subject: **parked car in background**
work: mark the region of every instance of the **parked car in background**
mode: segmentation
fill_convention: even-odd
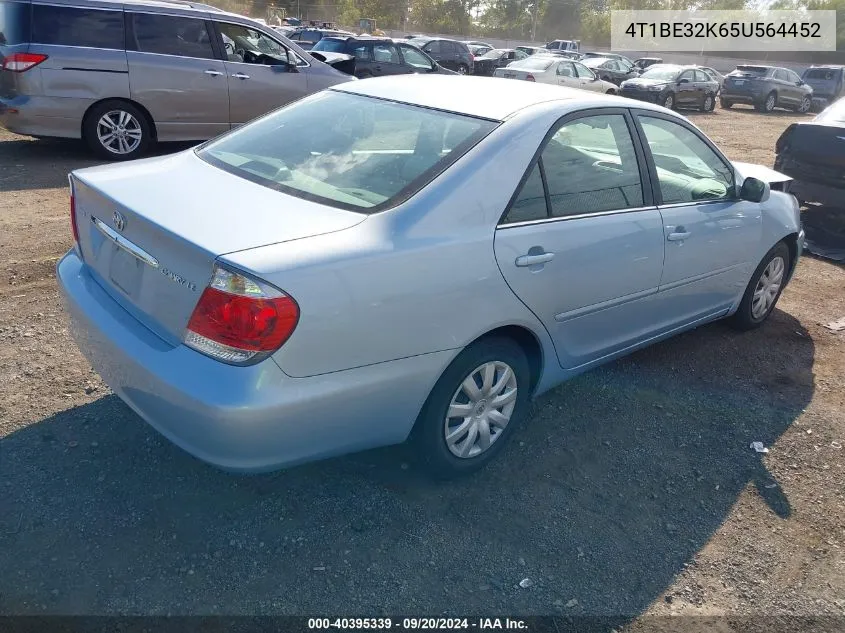
[[[472,74],[474,66],[473,56],[466,44],[452,39],[424,37],[409,40],[410,43],[424,51],[441,66],[461,74]]]
[[[491,44],[481,41],[466,41],[463,43],[470,47],[478,47],[490,49],[495,48]]]
[[[583,55],[579,52],[563,50],[548,50],[546,54],[551,54],[558,57],[563,57],[568,59],[579,60],[583,59]]]
[[[714,80],[718,82],[720,90],[724,82],[725,76],[711,67],[697,66],[698,69],[702,70],[710,76]]]
[[[309,50],[324,37],[337,36],[350,36],[355,35],[349,32],[337,30],[331,30],[316,28],[299,28],[287,35],[288,39],[296,43],[305,50]]]
[[[720,96],[721,107],[728,108],[737,103],[753,105],[757,111],[770,112],[777,108],[783,108],[804,113],[811,111],[813,89],[808,85],[793,71],[785,68],[760,65],[739,65],[725,77]]]
[[[642,57],[644,58],[639,58],[633,61],[633,65],[641,70],[644,70],[650,66],[663,63],[663,59],[658,57]]]
[[[475,59],[487,53],[493,49],[486,46],[482,46],[468,45],[470,52]]]
[[[620,61],[625,69],[632,69],[636,68],[632,60],[625,56],[620,54],[612,53],[588,52],[583,54],[583,58],[601,58],[612,59]]]
[[[523,52],[530,56],[540,54],[548,54],[549,50],[542,47],[530,46],[525,46],[519,46],[515,47],[515,49]]]
[[[504,68],[500,68],[494,71],[494,76],[569,87],[610,94],[616,94],[617,86],[613,83],[601,80],[593,71],[577,61],[560,58],[554,55],[536,55],[527,57],[522,60],[513,62]]]
[[[793,178],[788,190],[798,197],[801,202],[814,202],[845,210],[845,97],[841,97],[811,121],[791,124],[780,137],[776,144],[775,169]]]
[[[70,179],[73,248],[58,262],[57,274],[74,338],[93,368],[116,395],[169,440],[205,461],[233,471],[263,471],[411,439],[416,457],[439,478],[475,472],[498,456],[530,410],[531,400],[564,380],[670,336],[725,317],[741,331],[763,326],[791,277],[803,248],[797,201],[730,161],[701,131],[677,114],[646,104],[549,86],[509,84],[484,78],[428,75],[353,82],[308,97],[196,149],[132,164],[75,170]]]
[[[631,78],[639,76],[639,71],[632,66],[627,66],[620,60],[615,58],[593,57],[586,57],[580,61],[585,65],[595,72],[602,80],[614,83],[618,86],[624,81]]]
[[[580,42],[576,40],[565,40],[559,39],[546,43],[544,47],[549,50],[560,51],[579,52],[580,48]]]
[[[826,65],[822,66],[813,66],[804,70],[801,79],[813,89],[813,109],[821,110],[841,97],[845,95],[845,66],[835,65]]]
[[[511,63],[529,57],[524,52],[513,49],[493,49],[480,56],[476,56],[474,62],[474,74],[486,76],[491,76],[495,69],[505,67]]]
[[[330,53],[343,53],[355,57],[355,76],[361,79],[395,74],[428,73],[455,74],[452,71],[445,69],[418,48],[404,41],[395,42],[390,38],[366,36],[338,37],[331,36],[321,39],[311,50],[311,54]]]
[[[668,109],[679,108],[695,108],[705,112],[711,112],[715,107],[719,84],[702,69],[697,67],[662,64],[649,67],[640,76],[622,82],[619,94],[622,96],[658,104]]]
[[[2,29],[0,84],[0,125],[13,132],[38,137],[82,138],[102,159],[123,160],[141,157],[156,141],[196,141],[208,139],[285,104],[332,85],[349,81],[353,78],[316,59],[271,29],[246,18],[207,7],[195,8],[185,4],[168,4],[154,0],[125,0],[121,5],[107,6],[96,0],[75,0],[73,6],[42,2],[12,2],[0,0],[0,25]]]

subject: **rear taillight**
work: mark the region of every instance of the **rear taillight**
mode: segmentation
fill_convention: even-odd
[[[70,202],[70,212],[72,233],[74,241],[77,245],[79,242],[79,235],[77,221],[76,217],[75,200],[73,193],[71,191]]]
[[[45,61],[48,57],[47,55],[28,53],[14,53],[14,54],[4,57],[2,61],[2,70],[7,70],[13,72],[24,72]]]
[[[536,81],[534,76],[532,75],[534,74],[529,74],[526,76],[526,80],[529,81],[534,82]]]
[[[232,364],[250,364],[257,362],[276,350],[290,337],[296,327],[299,317],[299,307],[293,299],[281,291],[265,283],[250,278],[240,273],[215,265],[212,280],[201,296],[188,323],[184,339],[186,345],[213,358]]]

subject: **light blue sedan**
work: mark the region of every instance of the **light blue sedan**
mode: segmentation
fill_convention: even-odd
[[[798,203],[782,190],[786,177],[761,167],[731,163],[690,121],[659,106],[576,90],[495,79],[435,75],[394,77],[343,84],[301,100],[201,146],[175,155],[75,171],[70,177],[75,243],[57,267],[78,345],[102,377],[131,408],[173,442],[204,461],[235,471],[261,471],[412,439],[420,458],[440,477],[472,472],[497,456],[523,419],[530,399],[577,374],[682,331],[725,317],[742,330],[760,326],[770,314],[796,266],[803,245]]]

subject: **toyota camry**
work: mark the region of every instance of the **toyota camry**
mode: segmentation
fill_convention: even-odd
[[[579,373],[677,333],[724,317],[740,329],[757,328],[769,317],[801,254],[801,229],[796,198],[779,190],[786,178],[764,167],[733,163],[686,118],[656,105],[567,88],[471,77],[430,75],[394,77],[342,84],[298,101],[194,149],[168,156],[78,170],[70,175],[70,211],[75,244],[57,266],[78,346],[114,392],[159,432],[200,459],[234,471],[260,471],[409,440],[422,461],[439,477],[475,471],[499,454],[525,417],[531,399]]]

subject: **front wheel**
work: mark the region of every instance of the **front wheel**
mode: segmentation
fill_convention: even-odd
[[[796,112],[802,113],[806,113],[810,112],[812,105],[812,99],[808,96],[804,96],[801,102],[796,108]]]
[[[670,110],[674,108],[675,104],[674,94],[670,93],[664,97],[661,105],[666,108]]]
[[[754,273],[747,287],[737,311],[731,318],[731,324],[736,328],[742,330],[748,330],[757,328],[767,319],[775,307],[786,281],[790,264],[790,255],[789,250],[785,243],[779,242],[766,254]]]
[[[530,372],[525,353],[519,345],[507,338],[492,338],[479,340],[462,351],[445,371],[433,388],[415,424],[412,439],[426,467],[435,477],[447,479],[477,471],[495,458],[529,406]]]
[[[122,161],[135,159],[143,155],[153,141],[152,126],[145,113],[131,103],[120,101],[106,101],[94,107],[86,116],[83,125],[83,138],[92,150],[105,159]]]

